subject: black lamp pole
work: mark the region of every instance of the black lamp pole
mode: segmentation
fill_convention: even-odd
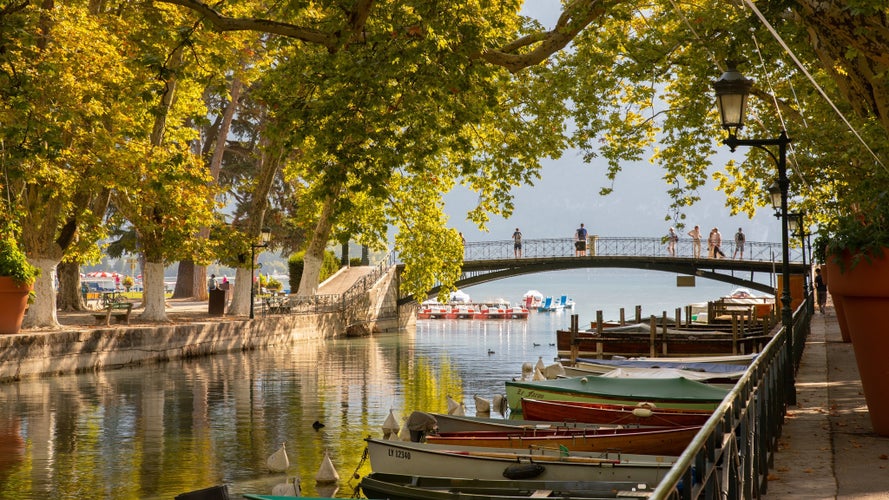
[[[264,228],[261,233],[261,243],[251,243],[251,272],[250,295],[250,300],[249,319],[254,319],[255,286],[255,254],[257,248],[265,248],[269,246],[270,230]]]
[[[795,378],[795,362],[791,302],[788,225],[788,195],[789,181],[786,171],[786,151],[790,140],[783,130],[777,139],[737,139],[737,131],[742,128],[747,98],[753,83],[738,72],[733,62],[729,61],[727,71],[713,85],[716,95],[723,127],[728,131],[729,135],[723,142],[734,152],[738,146],[754,147],[764,151],[776,162],[778,171],[777,194],[780,199],[780,212],[775,213],[781,220],[782,252],[782,272],[783,288],[781,298],[782,305],[781,316],[786,339],[786,350],[785,359],[787,370],[785,381],[786,403],[796,405]],[[778,152],[777,157],[768,146],[777,146]]]
[[[807,303],[807,307],[810,313],[814,313],[814,306],[808,299],[811,291],[810,280],[810,268],[807,264],[806,245],[807,232],[805,226],[805,212],[789,213],[789,218],[790,232],[795,236],[800,238],[802,253],[802,259],[803,267],[805,271],[803,275],[803,286],[804,296]]]

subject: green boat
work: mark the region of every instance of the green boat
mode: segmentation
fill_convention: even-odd
[[[593,376],[585,376],[541,381],[506,381],[506,394],[509,408],[514,412],[521,412],[521,399],[525,398],[538,400],[591,402],[612,404],[633,405],[643,402],[648,402],[663,408],[714,410],[728,393],[728,389],[714,386],[680,377],[676,378],[605,378]]]

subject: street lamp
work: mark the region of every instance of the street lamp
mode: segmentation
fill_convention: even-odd
[[[788,372],[785,382],[786,400],[788,404],[796,404],[794,353],[794,343],[792,325],[788,229],[788,211],[787,204],[789,181],[786,172],[786,150],[790,140],[783,129],[778,138],[768,139],[737,139],[737,133],[743,126],[746,105],[753,81],[746,78],[735,68],[735,63],[728,60],[728,68],[718,80],[712,83],[716,96],[723,128],[728,131],[728,137],[723,141],[733,153],[739,145],[753,147],[766,152],[777,163],[778,175],[777,183],[769,190],[773,205],[776,209],[776,217],[781,218],[782,254],[782,271],[783,287],[781,299],[782,305],[782,325],[785,331],[786,341],[786,360]],[[777,146],[778,152],[777,156],[768,146]]]
[[[802,262],[804,270],[804,275],[803,288],[807,303],[807,307],[810,313],[814,313],[814,305],[808,299],[810,291],[809,280],[810,282],[810,269],[807,265],[806,252],[806,238],[808,235],[805,226],[805,212],[788,213],[788,225],[790,233],[800,238],[802,253]]]
[[[270,229],[264,227],[261,231],[259,243],[251,243],[251,273],[250,296],[250,303],[249,318],[254,320],[255,283],[255,253],[257,248],[264,248],[268,247],[271,234]]]

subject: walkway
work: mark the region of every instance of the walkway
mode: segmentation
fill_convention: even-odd
[[[842,342],[838,323],[833,308],[829,306],[825,315],[815,314],[811,322],[811,329],[796,380],[798,406],[790,408],[786,416],[773,467],[770,471],[766,499],[889,499],[889,438],[877,436],[873,433],[866,407],[852,345]]]

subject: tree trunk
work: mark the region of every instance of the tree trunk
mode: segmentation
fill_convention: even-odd
[[[336,199],[336,195],[331,195],[325,200],[322,211],[313,233],[312,238],[304,258],[304,267],[297,295],[302,297],[315,295],[318,289],[321,265],[323,261],[323,256],[333,225],[332,215]]]
[[[47,259],[28,259],[32,264],[40,268],[41,274],[34,284],[35,300],[30,306],[22,325],[23,329],[44,328],[51,328],[56,329],[61,327],[58,321],[55,298],[55,284],[57,260]]]
[[[57,309],[63,311],[81,311],[86,309],[86,301],[81,292],[80,267],[77,263],[65,262],[58,264],[57,268],[59,284],[57,299]]]
[[[349,249],[349,243],[350,242],[346,241],[341,244],[341,267],[348,266],[350,262]]]
[[[205,290],[203,297],[199,297],[197,292],[199,288],[205,288],[202,283],[198,286],[195,275],[197,272],[197,268],[202,266],[196,266],[194,262],[190,260],[184,260],[179,262],[176,283],[174,289],[173,298],[188,298],[195,297],[196,300],[207,300],[207,294]]]
[[[227,312],[228,315],[248,315],[249,311],[250,287],[252,282],[250,274],[250,268],[239,268],[236,269],[235,280],[231,294],[231,300]]]
[[[139,319],[147,321],[166,322],[168,319],[166,312],[164,282],[164,264],[160,262],[145,262],[143,270],[143,296],[144,310]]]

